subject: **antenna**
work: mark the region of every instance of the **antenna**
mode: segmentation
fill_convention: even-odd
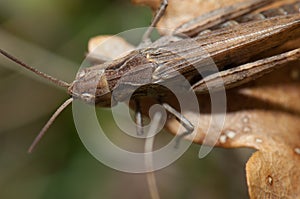
[[[18,59],[7,52],[1,49],[0,48],[0,53],[12,61],[16,63],[33,72],[41,77],[42,77],[48,80],[61,87],[65,87],[67,88],[71,85],[68,83],[53,77],[44,73],[39,71],[36,69],[32,67],[27,64],[24,63]]]
[[[44,135],[45,133],[53,123],[59,114],[73,101],[73,98],[70,98],[64,102],[55,112],[44,126],[35,139],[31,145],[28,150],[28,153],[31,153],[35,147]]]

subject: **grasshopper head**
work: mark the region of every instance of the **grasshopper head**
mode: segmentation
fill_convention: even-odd
[[[98,106],[106,107],[110,106],[115,103],[112,103],[111,91],[110,91],[108,83],[106,79],[105,70],[97,67],[92,67],[88,68],[85,68],[78,72],[75,80],[68,89],[69,93],[74,97],[72,98],[78,99],[90,104],[94,104]]]

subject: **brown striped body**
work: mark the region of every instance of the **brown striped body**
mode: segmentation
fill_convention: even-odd
[[[279,46],[292,39],[300,37],[300,23],[299,2],[296,3],[265,11],[261,13],[250,14],[243,16],[237,16],[229,9],[231,13],[236,19],[235,26],[229,25],[220,24],[211,26],[212,31],[197,36],[193,38],[181,38],[176,41],[171,41],[168,36],[162,37],[168,42],[155,42],[154,44],[134,50],[126,56],[116,60],[88,68],[81,71],[69,89],[70,94],[74,97],[101,106],[107,106],[131,97],[127,94],[146,84],[154,84],[168,82],[180,85],[177,79],[178,75],[182,75],[186,77],[192,86],[197,85],[207,76],[223,71],[234,68],[253,60],[262,53]],[[293,59],[299,58],[299,53],[291,53],[284,56],[293,55]],[[200,87],[194,86],[196,92],[203,92]],[[138,91],[143,95],[148,95],[144,89]],[[154,86],[162,96],[164,91]],[[213,64],[217,66],[218,71],[212,69]],[[239,77],[233,75],[232,78],[239,80]],[[250,8],[242,8],[248,11]],[[271,71],[271,67],[265,70]],[[226,82],[237,82],[234,80]],[[226,84],[225,87],[231,87]],[[244,7],[239,5],[236,7]],[[256,74],[252,72],[248,74]]]

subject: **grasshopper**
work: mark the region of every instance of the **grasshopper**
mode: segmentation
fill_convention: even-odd
[[[151,43],[149,38],[153,29],[164,14],[168,4],[168,0],[163,0],[154,18],[151,25],[145,33],[141,44],[125,56],[117,59],[105,62],[99,58],[96,62],[101,63],[79,71],[75,79],[71,84],[45,74],[22,62],[2,49],[0,53],[16,63],[66,89],[71,98],[65,101],[55,112],[40,132],[29,149],[30,153],[47,130],[61,112],[65,108],[75,99],[102,107],[112,106],[129,98],[135,102],[136,121],[138,134],[142,134],[143,123],[140,102],[143,97],[152,97],[179,120],[187,131],[177,137],[180,138],[195,131],[192,123],[166,102],[166,90],[157,84],[163,82],[175,84],[180,84],[177,79],[179,73],[183,75],[191,85],[189,89],[197,93],[209,92],[206,84],[208,81],[216,92],[220,86],[217,80],[222,78],[225,88],[232,88],[243,84],[274,70],[286,63],[300,59],[300,50],[299,45],[292,49],[265,57],[260,57],[261,54],[281,46],[287,42],[300,37],[300,15],[299,11],[300,5],[299,1],[259,13],[253,12],[275,1],[269,0],[250,0],[217,10],[198,17],[180,26],[169,35],[163,36],[156,41]],[[213,59],[219,71],[213,73],[209,71],[205,61],[209,57]],[[200,46],[189,45],[195,41]],[[127,94],[131,92],[135,92],[131,97]],[[207,54],[203,53],[200,48],[206,50]],[[148,92],[149,88],[156,93]],[[199,74],[199,70],[204,73]]]

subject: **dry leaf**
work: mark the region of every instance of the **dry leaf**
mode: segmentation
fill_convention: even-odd
[[[300,171],[299,167],[300,163],[300,95],[300,80],[299,76],[300,72],[299,66],[300,62],[296,62],[291,65],[287,65],[283,68],[269,75],[263,77],[243,87],[232,89],[227,92],[227,106],[228,110],[225,124],[216,146],[225,148],[248,147],[260,150],[252,156],[247,164],[247,181],[251,198],[270,198],[266,196],[277,197],[296,198],[300,196]],[[201,114],[186,112],[183,109],[183,115],[187,115],[189,120],[193,121],[193,117],[200,118],[201,123],[201,127],[196,130],[196,138],[192,141],[201,144],[208,130],[209,126],[214,124],[210,122],[211,116],[207,110],[210,106],[209,96],[199,95],[198,98],[200,105]],[[175,120],[168,120],[167,127],[171,132],[176,133],[179,126],[178,122]]]
[[[272,73],[241,87],[232,89],[227,91],[227,112],[225,124],[216,146],[225,148],[248,147],[253,148],[258,150],[249,160],[246,167],[249,192],[251,198],[300,198],[300,91],[300,61],[283,66],[284,67]],[[229,4],[229,2],[221,0],[209,1],[202,1],[194,0],[188,1],[170,0],[167,12],[158,26],[174,29],[183,23],[203,13]],[[196,136],[193,141],[197,143],[202,144],[207,131],[210,125],[215,125],[211,123],[210,104],[209,95],[199,95],[198,97],[201,114],[190,111],[182,110],[183,115],[185,115],[192,121],[196,118],[200,118],[201,126],[196,131]],[[133,0],[134,3],[149,5],[154,11],[159,5],[161,1],[142,0]],[[169,119],[166,126],[169,131],[176,134],[180,124],[174,119]],[[170,103],[174,105],[176,104],[170,99]],[[147,102],[147,107],[151,106],[150,102]],[[295,45],[299,47],[298,43],[294,42]],[[230,3],[238,1],[231,0]]]
[[[95,62],[95,63],[99,63],[107,61],[116,59],[126,55],[126,53],[127,53],[135,48],[133,45],[129,44],[126,40],[122,38],[117,36],[107,35],[103,35],[99,36],[96,36],[90,39],[88,43],[88,59]]]

